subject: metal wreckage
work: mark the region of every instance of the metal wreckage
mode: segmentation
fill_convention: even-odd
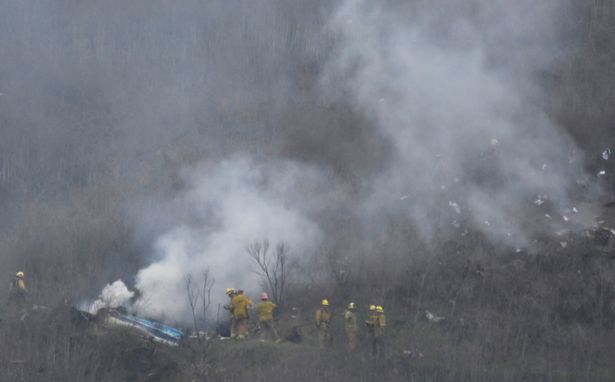
[[[101,322],[106,325],[113,327],[125,327],[153,341],[172,346],[178,346],[180,342],[184,337],[184,333],[180,330],[157,321],[147,319],[127,314],[118,309],[102,309],[95,315],[85,311],[73,308],[73,318],[81,321],[92,322]]]

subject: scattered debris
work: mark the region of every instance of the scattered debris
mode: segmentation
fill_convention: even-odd
[[[461,212],[461,210],[459,206],[456,202],[449,201],[448,204],[448,205],[454,209],[457,214],[460,214]]]
[[[545,214],[545,217],[549,219],[551,219],[551,215],[549,214]]]
[[[604,170],[602,170],[598,172],[597,176],[600,176],[598,177],[606,175],[606,171]]]
[[[515,253],[521,253],[522,251],[522,249],[520,248],[516,248],[515,251]]]
[[[424,356],[422,352],[415,352],[411,350],[402,350],[402,354],[412,358],[415,357],[420,358],[424,358]]]
[[[544,204],[544,200],[540,197],[534,201],[534,205],[535,203],[538,206],[542,206],[540,205]]]
[[[404,195],[399,198],[400,201],[403,201],[409,198],[411,196],[407,194]]]
[[[569,219],[566,215],[562,215],[562,219],[567,222],[569,221]]]
[[[484,220],[484,224],[487,226],[490,226],[491,225],[489,221],[487,220],[485,222]]]
[[[426,309],[425,314],[426,317],[429,321],[434,322],[439,322],[445,319],[445,317],[443,317],[437,316],[427,310]]]
[[[611,152],[610,148],[606,148],[602,153],[602,157],[604,160],[608,160],[611,154]]]
[[[573,213],[578,213],[579,212],[577,208],[575,207],[573,207],[572,210]]]

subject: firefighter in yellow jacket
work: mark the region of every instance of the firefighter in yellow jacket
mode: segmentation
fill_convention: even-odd
[[[249,317],[249,309],[251,308],[252,304],[251,300],[246,297],[240,288],[232,299],[231,303],[233,314],[233,318],[235,327],[235,331],[238,339],[245,339],[247,332],[247,321]]]
[[[321,306],[316,312],[315,318],[315,322],[316,326],[319,331],[319,344],[321,349],[322,349],[331,344],[330,323],[331,325],[332,314],[329,308],[329,303],[327,299],[323,299],[321,305]]]
[[[345,331],[348,339],[348,343],[350,351],[355,351],[357,346],[357,321],[355,311],[355,302],[350,302],[344,316]]]
[[[230,337],[232,338],[236,338],[237,336],[236,330],[236,326],[233,313],[232,301],[233,297],[237,294],[234,288],[227,288],[225,292],[225,293],[229,298],[229,303],[225,305],[224,304],[224,309],[229,311],[229,317]]]
[[[24,272],[20,271],[16,273],[15,277],[11,283],[10,287],[8,304],[10,308],[14,309],[14,312],[20,315],[23,320],[26,314],[26,307],[27,303],[28,291],[25,284],[25,277]]]
[[[383,308],[381,305],[375,307],[376,309],[375,313],[372,317],[373,326],[372,349],[372,354],[375,356],[382,356],[384,348],[384,333],[386,325],[386,319]]]
[[[259,320],[259,325],[261,332],[261,341],[265,341],[269,337],[273,337],[276,341],[280,341],[279,340],[278,334],[274,326],[273,317],[273,312],[276,308],[276,304],[270,301],[268,297],[267,293],[263,292],[261,295],[261,302],[256,306],[256,310]]]

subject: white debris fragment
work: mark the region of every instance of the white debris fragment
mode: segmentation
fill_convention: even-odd
[[[489,221],[487,220],[485,220],[484,223],[486,226],[490,226],[491,225]]]
[[[468,235],[469,233],[467,230],[463,230],[465,231],[461,233],[461,236],[464,237]]]
[[[460,223],[455,220],[452,222],[452,226],[456,228],[460,228]]]
[[[401,201],[403,201],[409,198],[411,196],[407,194],[402,196],[398,199]]]
[[[560,231],[556,231],[555,234],[558,236],[562,236],[568,231],[564,230],[558,230]]]
[[[573,213],[578,213],[579,212],[577,208],[575,207],[573,207],[572,210]]]
[[[491,141],[491,145],[495,146],[499,144],[499,141],[495,138],[494,137]]]
[[[551,219],[551,215],[549,214],[545,214],[545,217],[549,219]]]
[[[562,248],[566,248],[567,246],[567,242],[562,241],[561,243],[560,241],[560,245]]]
[[[516,248],[515,251],[515,253],[519,253],[523,251],[522,250],[521,248]]]
[[[544,200],[540,197],[534,201],[534,204],[538,205],[536,206],[541,206],[544,202]]]
[[[541,169],[543,171],[545,171],[547,168],[548,167],[547,164],[542,164]]]
[[[606,171],[604,170],[602,170],[598,172],[597,176],[602,176],[606,175]]]
[[[427,310],[426,309],[425,314],[426,318],[430,321],[433,322],[437,322],[441,321],[445,319],[445,317],[443,317],[437,316]]]
[[[460,214],[461,212],[461,210],[459,206],[456,202],[450,201],[448,202],[449,206],[453,208],[457,214]]]
[[[569,221],[569,218],[565,215],[564,216],[563,214],[562,219],[567,222]]]
[[[611,152],[610,148],[606,148],[602,153],[602,157],[604,160],[608,160],[611,154]]]

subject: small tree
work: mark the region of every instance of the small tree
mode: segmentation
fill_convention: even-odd
[[[246,250],[248,254],[258,266],[257,274],[260,275],[270,292],[274,300],[281,305],[283,304],[285,289],[293,269],[289,261],[288,255],[289,251],[288,245],[283,242],[278,243],[272,256],[269,251],[269,241],[265,239],[261,242],[255,242],[247,246]]]
[[[207,312],[210,306],[212,301],[211,296],[211,291],[215,282],[215,278],[211,277],[209,267],[202,274],[203,279],[202,280],[202,284],[201,301],[203,313],[203,319],[206,324],[207,322]]]
[[[200,295],[200,291],[193,285],[192,275],[189,274],[184,277],[186,288],[186,292],[193,319],[193,328],[199,342],[201,341],[197,322],[197,307],[199,300]]]
[[[184,276],[187,296],[193,320],[194,330],[200,342],[200,337],[198,323],[198,318],[199,302],[202,310],[202,318],[204,323],[207,323],[207,312],[211,304],[211,293],[215,280],[210,274],[209,267],[202,274],[202,283],[200,288],[194,283],[192,275],[189,274]]]

